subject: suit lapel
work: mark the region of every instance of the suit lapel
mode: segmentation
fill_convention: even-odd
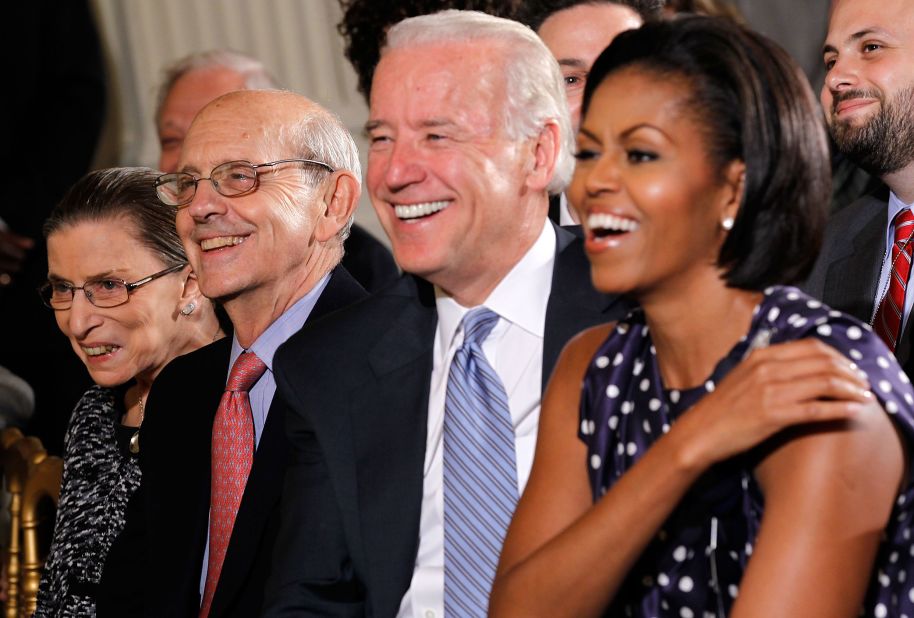
[[[280,500],[286,464],[288,459],[289,445],[285,430],[286,405],[277,392],[271,404],[238,512],[218,585],[214,595],[211,611],[211,616],[219,616],[227,609],[235,595],[241,590],[266,536],[268,523]],[[306,320],[309,325],[330,313],[365,297],[367,293],[341,266],[333,271],[329,282]]]
[[[623,317],[631,305],[619,297],[601,294],[594,289],[590,277],[590,266],[582,247],[581,241],[565,229],[555,226],[557,239],[556,254],[551,291],[547,306],[544,338],[542,380],[542,385],[544,389],[564,345],[577,333],[589,327]]]
[[[852,222],[854,229],[847,229],[848,242],[838,246],[833,259],[827,270],[824,286],[822,300],[831,307],[851,314],[861,320],[868,323],[872,316],[875,295],[885,250],[885,238],[887,222],[887,211],[885,203],[871,197],[865,207],[861,209],[861,216]]]
[[[364,548],[372,585],[387,591],[407,590],[412,575],[418,543],[427,432],[427,413],[437,315],[431,285],[406,276],[401,284],[412,288],[396,310],[390,326],[369,350],[367,359],[372,373],[362,386],[352,393],[350,408],[352,412],[349,419],[354,453],[358,454],[356,469],[358,530],[363,542],[353,544]],[[392,615],[398,609],[393,606],[384,610]]]

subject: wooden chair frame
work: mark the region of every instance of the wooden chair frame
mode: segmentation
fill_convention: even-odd
[[[31,469],[48,456],[39,439],[35,437],[21,437],[21,431],[17,440],[14,432],[9,433],[5,430],[0,444],[5,444],[7,437],[11,442],[2,452],[3,473],[6,481],[7,490],[10,494],[10,542],[7,559],[7,571],[8,589],[5,616],[9,618],[18,618],[20,611],[19,605],[21,564],[20,559],[20,536],[22,497],[26,479]]]
[[[44,499],[50,499],[56,508],[59,503],[64,460],[56,456],[47,456],[32,467],[25,483],[21,499],[21,518],[22,552],[19,610],[22,616],[32,616],[36,609],[37,597],[42,570],[46,556],[41,555],[39,544],[39,507]]]

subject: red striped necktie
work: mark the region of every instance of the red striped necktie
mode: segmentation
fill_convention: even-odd
[[[891,252],[891,269],[888,289],[880,304],[875,316],[873,325],[876,333],[894,353],[900,333],[904,313],[906,287],[909,279],[914,248],[911,238],[914,233],[914,216],[910,208],[905,208],[896,215],[893,221],[894,231],[894,239]]]

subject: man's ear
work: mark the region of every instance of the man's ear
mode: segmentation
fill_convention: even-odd
[[[532,160],[533,164],[528,174],[526,184],[531,191],[538,192],[545,191],[552,179],[560,150],[560,131],[557,123],[549,121],[540,131],[532,145],[533,151]]]
[[[320,210],[315,226],[315,238],[321,242],[326,242],[338,234],[348,223],[355,213],[361,191],[360,184],[354,175],[348,170],[337,170],[331,175],[326,184],[319,206]]]

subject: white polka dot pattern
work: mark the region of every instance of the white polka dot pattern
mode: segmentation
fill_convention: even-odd
[[[642,313],[638,309],[623,320],[598,351],[583,384],[580,437],[587,447],[593,500],[598,500],[677,419],[714,388],[742,358],[751,342],[763,331],[772,344],[808,337],[818,338],[847,355],[867,375],[875,395],[911,449],[914,445],[914,391],[908,378],[873,331],[855,319],[832,310],[794,288],[771,287],[754,313],[750,330],[705,380],[689,389],[665,390],[659,373],[655,353]],[[693,487],[646,550],[606,614],[625,616],[717,616],[719,606],[729,613],[754,546],[763,513],[763,498],[751,470],[737,457],[710,470]],[[911,541],[914,511],[904,508],[914,500],[914,485],[909,483],[900,495],[881,546],[862,616],[914,616],[914,577],[909,584],[907,574],[914,566],[914,546]],[[717,538],[711,543],[713,519]],[[914,480],[914,466],[906,476]]]

